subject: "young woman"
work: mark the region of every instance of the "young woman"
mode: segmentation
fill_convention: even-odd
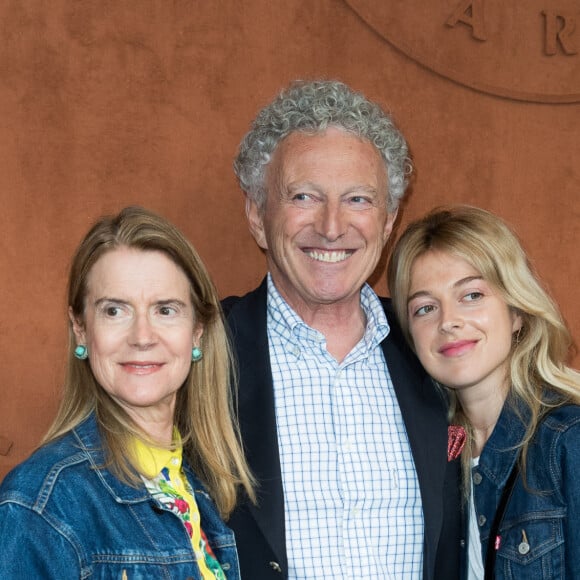
[[[448,394],[450,423],[463,427],[468,439],[463,454],[467,562],[463,572],[465,578],[533,579],[580,578],[580,374],[565,364],[572,341],[556,306],[539,283],[516,236],[498,217],[476,207],[440,209],[409,225],[396,245],[388,267],[388,280],[395,307],[405,334],[428,372]]]

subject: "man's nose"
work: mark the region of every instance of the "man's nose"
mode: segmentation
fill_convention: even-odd
[[[346,231],[347,227],[347,212],[340,202],[327,202],[322,206],[319,222],[319,233],[329,241],[335,241],[341,237]]]

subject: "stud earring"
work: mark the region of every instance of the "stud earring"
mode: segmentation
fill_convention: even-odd
[[[203,357],[203,352],[202,352],[201,348],[196,346],[197,347],[193,347],[192,352],[191,359],[193,362],[197,362],[201,360]]]
[[[86,360],[88,357],[88,350],[86,346],[84,345],[79,345],[75,348],[74,353],[74,355],[77,359],[82,360]]]

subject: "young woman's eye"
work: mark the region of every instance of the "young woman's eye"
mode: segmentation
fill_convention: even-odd
[[[159,313],[164,316],[170,316],[174,314],[175,314],[176,310],[174,307],[168,306],[161,306],[159,309]]]
[[[474,301],[478,300],[483,297],[483,293],[482,293],[478,291],[473,291],[475,292],[469,292],[469,293],[465,295],[464,299],[467,301]]]
[[[429,304],[430,305],[425,305],[418,308],[414,309],[413,314],[415,316],[424,316],[434,310],[434,306]]]

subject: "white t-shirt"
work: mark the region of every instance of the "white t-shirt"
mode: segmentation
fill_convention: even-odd
[[[469,501],[469,518],[468,541],[468,580],[483,580],[484,576],[484,569],[481,542],[474,502],[473,481],[471,484],[471,491]],[[479,457],[471,459],[471,465],[472,469],[478,465],[479,461]]]

